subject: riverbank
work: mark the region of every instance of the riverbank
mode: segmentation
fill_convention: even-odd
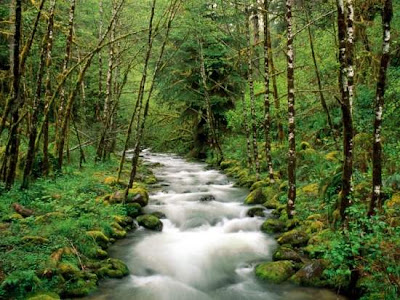
[[[134,218],[141,214],[141,206],[145,206],[148,200],[147,185],[156,181],[150,169],[140,164],[138,175],[138,182],[130,192],[127,203],[122,204],[122,191],[124,186],[116,183],[115,175],[118,168],[118,158],[112,158],[109,162],[79,169],[66,169],[63,175],[49,179],[39,179],[34,182],[29,190],[22,191],[16,188],[8,192],[3,191],[0,196],[0,299],[54,299],[84,296],[95,290],[100,279],[108,277],[120,278],[128,274],[129,270],[123,262],[109,257],[106,248],[117,240],[125,237],[128,231],[135,229]],[[121,182],[127,182],[128,168],[123,172]]]
[[[337,293],[346,295],[352,299],[397,299],[396,283],[391,281],[397,276],[386,277],[383,266],[395,262],[396,258],[386,255],[391,252],[394,256],[396,252],[391,250],[396,240],[395,231],[397,227],[392,218],[397,215],[395,207],[396,197],[388,201],[385,208],[387,215],[383,217],[366,218],[364,197],[369,197],[365,182],[358,182],[355,188],[355,202],[351,211],[348,226],[342,231],[336,221],[335,196],[341,172],[328,179],[310,181],[310,174],[302,177],[298,184],[296,216],[292,219],[288,219],[286,211],[287,193],[287,183],[277,176],[275,182],[271,182],[266,173],[261,174],[261,180],[257,181],[255,176],[237,160],[224,160],[219,167],[228,175],[236,179],[239,185],[250,188],[250,192],[244,203],[250,205],[258,205],[272,210],[272,218],[267,218],[260,228],[264,233],[275,236],[279,246],[273,254],[273,261],[267,261],[258,265],[255,270],[255,275],[263,282],[281,284],[285,282],[301,286],[334,289]],[[329,163],[333,166],[337,165],[336,152],[319,154],[308,146],[301,150],[299,158]],[[385,256],[379,258],[382,262],[381,266],[372,263],[377,259],[372,250]],[[388,235],[388,239],[383,241],[381,235]],[[382,281],[376,282],[377,277]],[[284,171],[279,169],[278,174]]]

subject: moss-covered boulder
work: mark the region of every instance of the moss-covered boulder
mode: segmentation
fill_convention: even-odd
[[[265,208],[263,207],[255,207],[251,208],[247,211],[246,215],[250,217],[265,217]]]
[[[259,188],[264,188],[269,186],[270,185],[270,181],[268,180],[261,180],[256,182],[251,186],[250,191],[253,191]]]
[[[126,237],[127,233],[118,223],[114,222],[111,227],[111,237],[117,239],[121,239]]]
[[[142,207],[144,207],[148,205],[149,197],[148,193],[145,188],[140,187],[136,187],[129,190],[128,196],[126,200],[126,203],[137,203]]]
[[[334,240],[334,237],[335,233],[328,229],[325,229],[311,236],[304,250],[310,257],[315,258],[319,257],[325,253],[328,250],[332,248],[332,240]]]
[[[88,231],[87,234],[89,237],[93,238],[96,243],[101,247],[104,249],[106,249],[107,248],[109,243],[110,243],[110,239],[101,231],[95,230],[91,231]]]
[[[310,238],[309,236],[304,230],[300,229],[294,229],[285,233],[278,239],[278,243],[282,245],[287,244],[294,246],[302,246],[307,244],[307,243]]]
[[[129,274],[129,270],[125,263],[118,259],[110,258],[100,262],[98,269],[95,271],[98,276],[102,278],[106,277],[115,278],[121,278]]]
[[[136,218],[140,215],[142,214],[142,206],[138,203],[126,203],[124,207],[125,207],[127,215],[132,218]]]
[[[158,182],[157,178],[153,175],[151,175],[147,176],[144,180],[144,183],[148,185],[156,184]]]
[[[283,232],[286,228],[286,223],[278,219],[267,219],[261,226],[261,231],[265,232],[263,233],[267,233],[271,234],[274,233]]]
[[[151,215],[155,216],[160,219],[166,218],[166,216],[163,212],[157,211],[150,213]]]
[[[160,219],[153,215],[147,214],[145,215],[144,215],[137,217],[137,221],[139,225],[146,228],[147,229],[157,231],[162,231],[163,225],[163,224],[160,220]]]
[[[133,218],[129,216],[115,215],[117,216],[113,216],[114,221],[120,225],[120,226],[125,227],[132,227],[134,223]]]
[[[60,296],[58,294],[50,292],[40,292],[33,295],[29,296],[28,296],[27,300],[59,300],[60,298]]]
[[[62,298],[82,297],[87,295],[94,291],[97,287],[98,278],[97,275],[89,272],[82,272],[82,276],[76,280],[76,278],[65,281],[62,293],[61,294]]]
[[[250,205],[262,204],[265,203],[267,199],[264,193],[262,188],[258,188],[250,193],[246,198],[245,200],[245,204]]]
[[[264,207],[268,209],[277,209],[279,205],[280,207],[280,203],[276,198],[278,197],[274,197],[274,198],[269,199],[265,202],[263,204]]]
[[[273,255],[273,260],[276,261],[288,260],[290,261],[301,262],[302,260],[300,255],[298,252],[291,248],[286,246],[280,246],[275,252]]]
[[[304,266],[291,277],[290,280],[293,283],[304,286],[321,287],[326,286],[326,282],[323,277],[323,272],[327,264],[322,260],[315,260],[309,263]]]
[[[268,262],[260,264],[256,267],[255,272],[256,276],[260,279],[278,284],[283,282],[290,278],[295,272],[294,269],[294,265],[292,261],[277,261],[273,262]]]
[[[75,265],[71,263],[66,262],[62,262],[58,264],[57,269],[59,274],[63,275],[63,277],[67,279],[71,278],[75,278],[74,279],[82,277],[81,270]]]

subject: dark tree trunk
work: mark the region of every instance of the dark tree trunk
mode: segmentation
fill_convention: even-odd
[[[287,77],[288,99],[288,142],[289,146],[288,157],[288,195],[287,210],[288,218],[292,218],[295,214],[296,186],[296,161],[295,118],[295,96],[294,73],[294,54],[292,26],[292,14],[293,0],[286,0],[286,4],[287,12],[286,16],[287,26]]]
[[[375,102],[375,114],[374,129],[373,152],[372,158],[373,168],[372,180],[373,186],[372,196],[368,213],[370,216],[374,214],[376,208],[381,209],[383,204],[382,197],[382,143],[381,138],[382,120],[384,105],[384,99],[386,83],[386,74],[390,59],[391,24],[393,13],[392,0],[385,0],[384,8],[382,13],[383,33],[382,53],[378,78]]]

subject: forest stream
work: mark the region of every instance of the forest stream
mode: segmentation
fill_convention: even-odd
[[[110,299],[171,300],[240,299],[299,300],[318,299],[323,300],[344,299],[330,291],[321,289],[301,288],[286,284],[282,285],[275,285],[259,282],[254,275],[254,268],[257,262],[271,259],[276,243],[273,237],[263,233],[259,230],[263,218],[249,218],[246,214],[249,207],[242,204],[248,190],[234,186],[227,176],[218,171],[210,169],[205,164],[187,161],[171,154],[156,154],[144,151],[143,158],[147,164],[161,164],[153,170],[159,181],[150,198],[150,204],[147,208],[147,212],[161,212],[167,217],[162,219],[164,226],[162,232],[152,232],[142,228],[133,232],[125,239],[120,241],[110,248],[110,256],[122,259],[130,268],[130,275],[122,280],[108,279],[101,282],[98,292],[84,299]]]

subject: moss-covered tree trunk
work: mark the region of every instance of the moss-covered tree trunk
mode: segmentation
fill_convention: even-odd
[[[373,187],[371,200],[368,214],[373,216],[376,208],[381,208],[383,203],[382,198],[382,141],[381,136],[385,89],[386,85],[386,74],[389,63],[390,57],[391,27],[391,22],[393,14],[392,0],[385,0],[384,7],[382,14],[383,32],[382,53],[378,78],[375,102],[375,114],[374,129],[373,150],[372,161],[373,165],[372,182]]]

